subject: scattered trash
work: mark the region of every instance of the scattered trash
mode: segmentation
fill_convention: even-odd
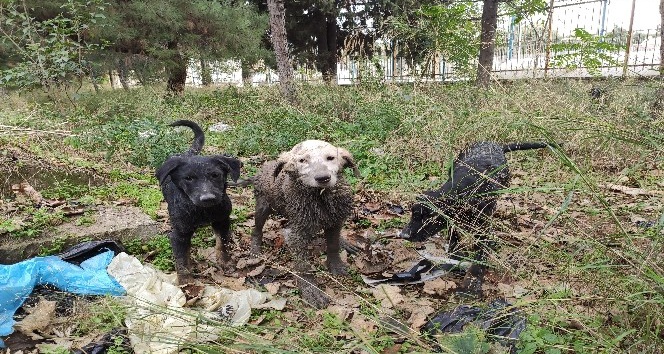
[[[142,264],[138,259],[125,253],[119,253],[108,267],[108,272],[128,291],[126,299],[132,308],[125,321],[132,346],[135,353],[153,353],[166,354],[179,352],[181,342],[192,343],[212,341],[217,339],[220,325],[240,326],[247,323],[250,317],[252,308],[270,308],[282,310],[286,304],[286,299],[275,299],[268,302],[271,298],[270,294],[251,289],[236,291],[209,285],[196,286],[195,297],[187,301],[185,293],[181,288],[175,285],[176,281],[175,274],[167,275],[147,265]],[[198,308],[184,308],[185,305]]]
[[[503,299],[497,299],[489,304],[486,309],[475,306],[462,305],[457,307],[451,311],[440,312],[424,325],[422,332],[430,334],[434,334],[439,332],[446,333],[457,333],[462,332],[465,326],[470,323],[485,331],[489,337],[510,348],[511,353],[516,353],[516,343],[520,334],[526,328],[526,318],[521,309],[512,305]]]
[[[58,255],[61,259],[70,263],[78,265],[82,262],[97,255],[106,251],[113,251],[114,254],[118,254],[125,251],[124,246],[113,240],[102,240],[100,241],[90,241],[84,242],[72,247]]]
[[[635,222],[636,226],[642,228],[649,229],[647,228],[652,228],[658,225],[658,222],[650,220],[640,220]]]
[[[452,259],[447,259],[437,264],[433,260],[425,258],[419,261],[408,271],[394,274],[389,277],[372,278],[367,276],[362,275],[363,282],[370,286],[376,286],[380,284],[402,285],[413,284],[417,284],[446,275],[455,270],[466,270],[473,264],[469,262],[464,262]]]
[[[155,136],[158,134],[153,130],[146,130],[148,131],[144,131],[138,132],[138,137],[142,139],[147,139],[153,136]]]
[[[0,265],[0,336],[6,336],[12,333],[15,322],[13,318],[14,314],[33,290],[36,285],[49,284],[54,286],[61,290],[84,295],[125,295],[125,289],[107,273],[106,268],[115,254],[111,251],[106,251],[80,263],[80,266],[65,261],[57,256],[37,257],[10,265]],[[0,339],[0,347],[5,346]]]
[[[403,215],[405,211],[403,207],[399,205],[395,204],[389,204],[388,203],[387,208],[388,213],[398,215]]]
[[[223,132],[231,129],[233,128],[229,125],[222,122],[218,122],[210,126],[208,129],[211,132]]]
[[[123,328],[115,328],[108,333],[103,335],[102,337],[86,345],[79,349],[74,350],[72,354],[102,354],[107,353],[108,349],[111,347],[118,349],[118,346],[125,350],[123,351],[128,353],[130,348],[129,340],[127,336],[127,330]]]

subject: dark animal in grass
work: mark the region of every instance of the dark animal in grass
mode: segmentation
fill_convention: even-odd
[[[489,220],[496,210],[497,199],[501,190],[509,186],[510,176],[505,153],[513,151],[546,148],[548,143],[524,143],[500,144],[493,142],[478,142],[471,145],[461,152],[454,161],[449,173],[450,177],[440,189],[425,192],[419,196],[411,209],[411,219],[400,233],[399,237],[415,241],[423,241],[445,229],[449,230],[449,253],[457,258],[457,247],[461,234],[466,233],[474,235],[478,242],[475,252],[475,261],[466,274],[461,291],[476,296],[481,296],[481,284],[484,271],[483,263],[486,256],[486,248],[494,248],[486,237],[490,225]]]
[[[313,269],[308,248],[312,241],[322,231],[326,241],[327,267],[333,275],[347,275],[347,266],[341,259],[339,254],[341,238],[340,234],[344,222],[350,216],[352,209],[353,191],[341,172],[350,166],[358,177],[359,172],[351,155],[347,150],[319,140],[308,140],[295,145],[290,151],[282,153],[276,161],[267,161],[253,179],[256,202],[255,227],[252,233],[252,253],[257,254],[261,252],[263,226],[270,215],[274,213],[287,218],[287,229],[286,244],[294,256],[295,270],[298,276],[297,282],[303,298],[315,307],[324,308],[329,302],[329,298],[318,288],[314,279],[310,273]]]
[[[199,155],[204,143],[204,133],[196,123],[186,120],[180,120],[169,125],[173,126],[186,126],[194,131],[194,139],[190,150],[183,154],[169,157],[156,172],[164,198],[167,203],[171,226],[170,241],[174,254],[178,283],[183,284],[192,281],[190,249],[192,236],[199,227],[210,224],[216,236],[216,257],[221,266],[228,266],[231,259],[228,249],[231,241],[230,232],[230,216],[232,209],[231,201],[226,192],[227,177],[235,181],[239,178],[241,163],[237,158],[221,155],[203,156]]]

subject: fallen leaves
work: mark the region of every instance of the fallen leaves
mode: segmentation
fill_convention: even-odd
[[[31,185],[26,182],[21,183],[12,185],[11,188],[16,197],[16,201],[20,203],[24,203],[33,202],[30,204],[34,204],[38,205],[42,203],[43,199],[42,195],[34,189]]]
[[[57,302],[42,299],[33,307],[25,308],[29,314],[15,325],[16,329],[29,336],[33,339],[42,339],[43,337],[35,332],[43,331],[51,323],[51,319],[55,317],[55,310]]]
[[[607,189],[614,191],[623,193],[634,196],[644,195],[649,196],[660,196],[664,195],[664,191],[652,190],[648,190],[640,188],[628,187],[629,186],[620,185],[609,183],[604,183],[602,184],[598,184],[599,187]]]
[[[404,298],[399,287],[390,285],[381,284],[375,288],[371,289],[372,293],[375,298],[381,302],[381,307],[391,309],[404,300]]]
[[[442,296],[447,294],[451,291],[456,290],[457,286],[455,282],[447,280],[440,278],[435,279],[431,280],[424,283],[423,292],[431,295]]]

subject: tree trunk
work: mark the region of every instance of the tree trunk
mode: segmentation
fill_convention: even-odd
[[[127,73],[128,69],[124,58],[122,58],[117,61],[118,65],[117,66],[118,78],[124,90],[127,91],[129,90],[128,77]]]
[[[324,38],[320,38],[318,47],[321,62],[322,76],[324,81],[329,84],[336,78],[337,72],[337,25],[335,17],[329,15],[325,17],[326,19],[326,26],[324,36]]]
[[[476,81],[476,85],[483,88],[487,88],[490,83],[490,74],[492,69],[495,47],[495,39],[498,15],[498,0],[484,0],[481,24],[481,38],[479,58],[477,77]]]
[[[660,45],[660,78],[664,78],[664,0],[660,0],[660,6],[659,8],[661,21],[660,24],[660,40],[661,38]],[[664,88],[661,89],[664,90]]]
[[[173,53],[171,61],[167,68],[168,77],[167,86],[167,94],[183,95],[187,76],[187,61],[178,50],[178,42],[169,42],[167,46]]]
[[[288,52],[288,46],[286,34],[285,19],[285,13],[284,0],[267,0],[269,14],[270,28],[271,33],[270,40],[275,51],[276,59],[281,91],[283,96],[291,103],[295,103],[297,99],[296,92],[293,81],[293,70]]]
[[[111,69],[109,69],[108,72],[109,79],[110,85],[112,89],[115,89],[113,73]]]
[[[210,67],[206,59],[201,58],[200,60],[201,72],[201,77],[202,85],[205,86],[210,86],[212,82],[211,73]]]
[[[98,93],[99,91],[99,82],[101,78],[101,77],[97,75],[96,71],[94,69],[93,65],[89,64],[89,74],[91,82],[92,82],[95,93]]]

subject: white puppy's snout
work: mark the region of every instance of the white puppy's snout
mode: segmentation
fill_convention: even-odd
[[[328,173],[328,175],[318,175],[313,178],[319,183],[323,183],[321,184],[327,183],[331,181],[331,177]]]

